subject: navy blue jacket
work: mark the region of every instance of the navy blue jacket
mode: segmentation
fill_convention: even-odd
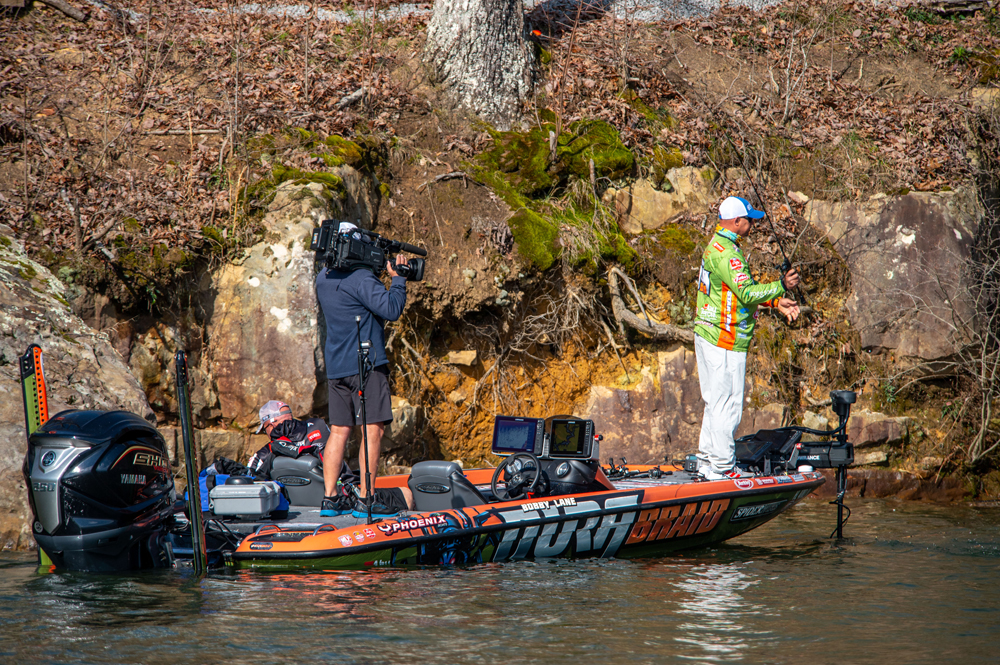
[[[406,278],[397,276],[393,278],[389,289],[368,269],[358,269],[348,272],[330,269],[320,271],[316,279],[316,293],[326,321],[327,331],[325,350],[326,371],[328,379],[337,379],[358,374],[358,331],[355,316],[361,316],[361,339],[372,341],[372,364],[376,366],[388,364],[385,348],[384,326],[386,321],[396,321],[401,315],[406,301]]]

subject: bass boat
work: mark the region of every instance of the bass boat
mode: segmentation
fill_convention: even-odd
[[[853,460],[853,451],[844,434],[854,393],[836,390],[831,394],[841,427],[825,434],[839,435],[839,440],[804,444],[799,439],[806,428],[794,427],[760,431],[737,442],[737,458],[747,477],[709,481],[696,472],[693,456],[681,465],[600,465],[597,460],[600,437],[594,435],[593,421],[559,417],[542,419],[496,416],[492,452],[505,458],[497,468],[464,470],[455,462],[427,461],[416,464],[409,475],[379,478],[376,487],[408,487],[414,496],[415,511],[371,524],[352,518],[334,518],[325,524],[267,524],[248,534],[225,560],[231,568],[306,568],[331,569],[410,565],[466,564],[557,557],[654,557],[722,542],[760,526],[796,504],[826,481],[817,468],[838,468],[837,486],[844,487],[843,469]],[[838,535],[842,526],[842,493],[838,498]]]
[[[296,505],[295,497],[315,497],[311,484],[323,484],[317,469],[282,471],[286,493],[293,500],[284,518],[202,519],[201,501],[177,502],[165,443],[157,430],[133,413],[65,410],[49,419],[40,349],[33,345],[20,360],[28,445],[23,469],[33,515],[32,529],[39,548],[40,563],[48,570],[119,571],[173,566],[187,557],[198,573],[211,565],[240,569],[343,569],[382,566],[466,564],[560,557],[652,557],[720,543],[762,525],[796,504],[826,481],[817,469],[836,468],[837,537],[842,534],[847,465],[853,463],[853,448],[845,434],[854,392],[833,390],[830,398],[841,423],[834,431],[819,431],[796,426],[762,431],[737,440],[737,460],[744,477],[709,481],[699,473],[693,454],[680,462],[655,465],[599,464],[600,439],[591,420],[559,416],[543,419],[496,415],[491,450],[503,460],[497,467],[464,470],[454,461],[422,461],[407,474],[377,478],[376,487],[408,487],[415,509],[388,519],[323,518],[317,505]],[[178,388],[189,487],[199,487],[193,468],[184,352],[178,352]],[[276,483],[236,477],[225,484],[251,485],[251,493],[277,492]],[[801,434],[826,435],[828,440],[805,443]]]

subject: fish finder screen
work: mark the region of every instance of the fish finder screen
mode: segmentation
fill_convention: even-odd
[[[492,447],[492,453],[503,455],[524,452],[535,454],[541,454],[541,443],[544,424],[543,419],[496,416]]]
[[[593,421],[587,420],[572,420],[554,419],[552,422],[550,438],[550,455],[554,457],[591,457],[591,445],[593,434]]]

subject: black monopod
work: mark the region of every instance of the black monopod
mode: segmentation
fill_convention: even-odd
[[[362,442],[365,464],[364,472],[365,476],[365,486],[368,492],[365,502],[367,513],[367,524],[373,524],[372,507],[374,491],[369,465],[369,456],[366,413],[366,401],[364,391],[365,384],[371,370],[368,357],[371,346],[371,340],[362,341],[360,324],[361,316],[355,316],[358,333],[358,341],[359,385],[358,389],[362,430]]]

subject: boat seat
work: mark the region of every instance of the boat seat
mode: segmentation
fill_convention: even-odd
[[[279,455],[275,457],[269,474],[271,479],[281,482],[284,487],[291,505],[302,506],[320,506],[325,494],[325,486],[321,461],[318,457],[310,454],[304,454],[297,458]]]
[[[408,481],[408,486],[414,496],[414,509],[418,512],[453,509],[486,504],[487,500],[464,475],[461,467],[456,462],[431,460],[419,462],[413,466]]]

